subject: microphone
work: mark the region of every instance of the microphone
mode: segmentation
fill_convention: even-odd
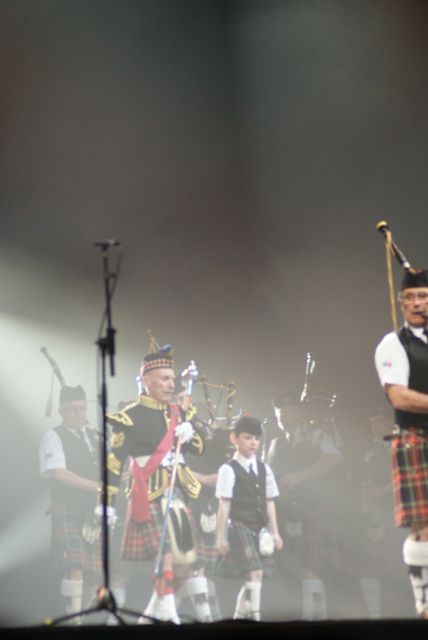
[[[94,242],[94,247],[99,247],[103,249],[108,249],[106,248],[111,247],[115,246],[117,247],[122,246],[120,242],[114,239],[106,239],[106,240]]]

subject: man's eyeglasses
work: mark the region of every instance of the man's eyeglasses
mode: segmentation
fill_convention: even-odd
[[[404,294],[400,294],[399,298],[401,302],[407,303],[414,302],[417,298],[420,302],[424,302],[428,301],[428,292],[419,292],[417,293],[409,292]]]

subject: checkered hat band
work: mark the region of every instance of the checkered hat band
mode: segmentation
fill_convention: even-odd
[[[174,361],[169,358],[160,358],[158,359],[152,360],[148,362],[144,363],[143,371],[143,375],[149,371],[160,368],[174,368]]]

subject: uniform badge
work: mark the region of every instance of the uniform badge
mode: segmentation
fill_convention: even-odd
[[[112,448],[118,448],[122,447],[125,439],[125,436],[123,432],[119,432],[121,433],[114,433],[111,440],[111,444]]]

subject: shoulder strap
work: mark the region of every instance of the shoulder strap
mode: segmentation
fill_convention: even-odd
[[[165,456],[171,449],[174,439],[174,431],[180,417],[179,409],[178,405],[170,403],[170,408],[171,412],[170,419],[169,428],[143,468],[141,468],[134,458],[130,457],[130,465],[129,469],[134,480],[131,491],[131,518],[137,522],[144,522],[151,519],[148,496],[147,480],[159,467],[161,462]]]

